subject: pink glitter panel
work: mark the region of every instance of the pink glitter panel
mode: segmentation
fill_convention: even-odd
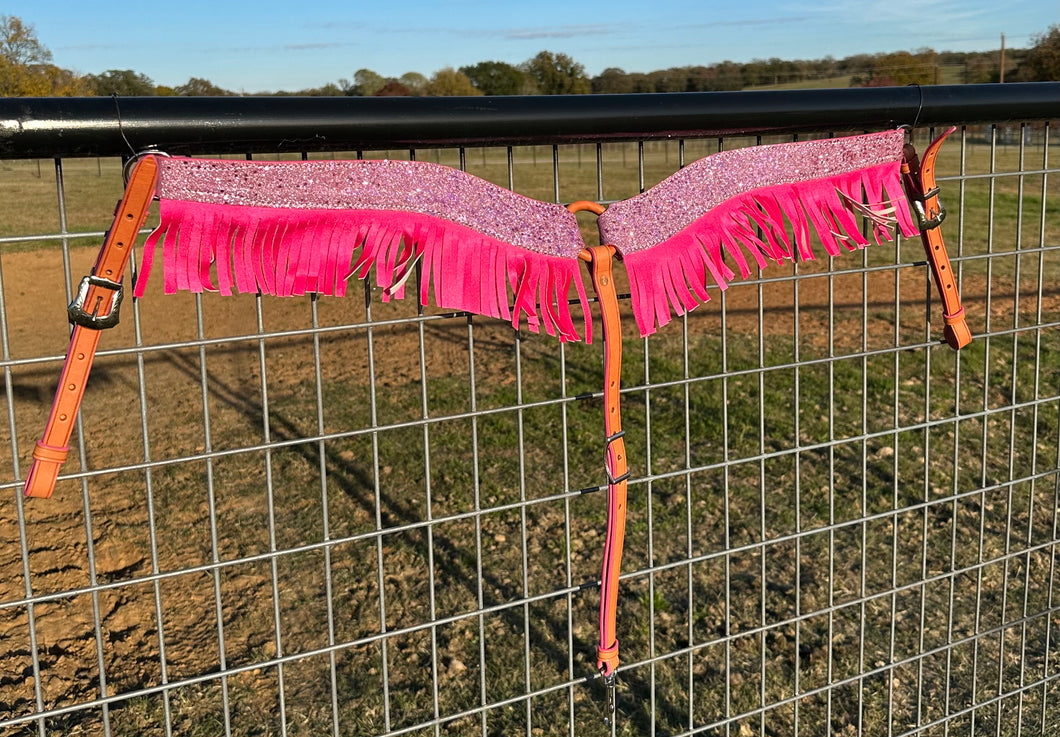
[[[830,177],[889,162],[897,164],[901,158],[904,133],[900,130],[858,136],[752,147],[722,152],[694,162],[642,194],[611,206],[598,220],[602,241],[614,246],[624,255],[645,249],[665,241],[728,199],[761,188]]]
[[[350,278],[367,279],[372,271],[385,299],[400,298],[410,277],[422,266],[420,301],[426,305],[431,291],[438,306],[503,318],[571,340],[580,340],[569,309],[570,291],[575,291],[585,313],[585,339],[590,339],[591,323],[577,256],[584,246],[574,215],[559,205],[532,200],[455,169],[430,163],[388,160],[284,162],[160,158],[160,226],[147,241],[135,295],[143,295],[157,246],[161,249],[166,293],[182,289],[251,292],[289,296],[311,292],[342,295]],[[630,282],[633,310],[642,336],[709,299],[708,281],[720,287],[773,261],[812,259],[811,235],[832,255],[867,245],[861,223],[867,217],[875,240],[889,239],[892,224],[907,236],[916,234],[899,173],[904,133],[897,130],[867,135],[747,148],[720,153],[691,164],[645,193],[613,205],[598,218],[602,240],[621,252]]]
[[[266,162],[173,158],[160,158],[159,198],[201,203],[288,209],[376,210],[418,213],[448,220],[498,240],[545,255],[575,258],[584,245],[574,216],[562,206],[527,198],[462,171],[426,162],[381,160]]]
[[[813,258],[811,233],[831,256],[869,244],[861,231],[862,218],[868,218],[875,241],[891,239],[890,226],[897,226],[904,236],[917,235],[901,182],[900,172],[903,132],[893,131],[871,135],[732,150],[695,162],[645,193],[614,205],[598,218],[602,240],[621,251],[630,282],[634,314],[642,335],[647,335],[673,318],[709,300],[708,282],[723,289],[738,276],[744,278],[773,261]]]
[[[531,331],[542,331],[566,341],[582,339],[569,308],[572,290],[584,310],[585,341],[591,341],[591,321],[577,253],[584,247],[574,215],[561,206],[529,199],[455,169],[421,162],[377,161],[260,162],[161,158],[158,184],[160,223],[146,241],[134,295],[143,297],[157,251],[161,250],[164,291],[212,291],[294,296],[310,293],[343,296],[351,279],[374,279],[384,301],[403,298],[406,284],[418,273],[420,303],[506,319],[517,329],[523,320]]]

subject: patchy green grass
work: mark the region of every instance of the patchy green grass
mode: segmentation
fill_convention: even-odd
[[[978,341],[957,356],[945,348],[860,355],[793,367],[791,338],[745,340],[693,333],[687,348],[672,331],[648,341],[626,340],[624,422],[633,466],[619,627],[625,664],[619,687],[620,734],[669,733],[737,718],[753,733],[822,733],[903,731],[1044,674],[1053,562],[1049,551],[1056,500],[1056,477],[1034,478],[1057,458],[1060,381],[1060,332],[1054,329]],[[575,395],[598,382],[599,352],[579,345],[565,350],[562,364],[549,342],[532,338],[508,344],[504,381],[494,360],[481,364],[472,398],[465,364],[399,382],[325,381],[321,388],[328,430],[341,436],[233,458],[215,468],[223,559],[268,551],[263,491],[269,472],[281,516],[279,549],[322,541],[321,460],[326,470],[333,578],[331,600],[339,649],[334,666],[340,734],[369,734],[433,720],[435,681],[440,714],[468,714],[441,726],[443,734],[517,733],[552,734],[602,734],[600,689],[578,683],[593,670],[595,587],[555,593],[597,577],[605,516],[602,492],[575,493],[601,484],[601,401]],[[288,655],[327,647],[324,552],[319,549],[280,558],[280,623]],[[325,652],[284,665],[286,729],[293,734],[331,733],[331,663]],[[278,667],[272,666],[229,677],[234,734],[279,731]],[[309,377],[270,398],[270,435],[277,443],[316,434],[316,385]],[[980,728],[1006,735],[1033,729],[1046,697],[1054,715],[1060,692],[1050,685],[1024,694],[1022,726],[1013,717],[1017,697],[967,712]],[[231,657],[238,664],[271,659],[272,597],[265,589],[230,614],[228,632],[258,632],[262,648]],[[171,706],[183,734],[209,733],[223,718],[220,686],[213,682]],[[162,702],[150,697],[111,712],[114,729],[158,734]],[[201,482],[165,484],[166,508],[196,504]],[[525,705],[523,693],[554,687]]]

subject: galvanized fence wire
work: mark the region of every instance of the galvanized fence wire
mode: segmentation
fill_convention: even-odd
[[[623,649],[616,725],[605,727],[592,653],[603,536],[601,378],[598,346],[565,345],[481,318],[405,304],[381,304],[372,286],[353,283],[346,299],[150,295],[133,303],[124,332],[106,339],[55,499],[27,502],[19,496],[26,460],[46,413],[63,346],[53,319],[31,300],[71,289],[101,232],[94,191],[76,159],[54,161],[58,231],[16,223],[0,234],[0,337],[9,433],[0,604],[0,729],[12,734],[101,731],[105,734],[850,734],[1041,734],[1060,722],[1059,605],[1055,593],[1060,497],[1060,245],[1055,134],[1050,123],[963,129],[943,160],[941,186],[951,216],[944,227],[976,338],[959,356],[939,342],[938,306],[918,242],[904,242],[756,274],[646,340],[627,333],[623,401],[633,471],[618,627]],[[761,139],[397,152],[456,165],[542,199],[622,200],[696,157]],[[6,173],[21,185],[34,162]]]

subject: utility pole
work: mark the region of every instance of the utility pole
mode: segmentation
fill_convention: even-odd
[[[1001,37],[1000,64],[999,82],[1004,84],[1005,66],[1005,36],[1002,32]]]

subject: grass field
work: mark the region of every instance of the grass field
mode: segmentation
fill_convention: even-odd
[[[57,597],[35,606],[43,707],[58,708],[99,697],[99,663],[104,664],[109,692],[135,694],[126,701],[50,719],[48,727],[72,733],[163,734],[167,718],[180,735],[330,734],[337,718],[339,734],[603,734],[600,685],[591,682],[603,523],[600,346],[565,345],[485,320],[371,300],[370,323],[360,296],[340,300],[162,297],[157,284],[138,309],[148,353],[106,356],[93,379],[109,391],[86,397],[84,436],[90,440],[88,489],[96,567],[89,571],[80,484],[65,480],[52,502],[25,506],[33,595]],[[970,134],[962,169],[958,143],[947,144],[940,167],[949,217],[944,226],[977,340],[958,355],[938,344],[937,302],[927,310],[920,243],[876,248],[819,263],[765,272],[767,281],[738,285],[648,340],[626,337],[623,408],[632,472],[619,626],[625,668],[620,675],[618,734],[869,734],[1037,734],[1060,720],[1057,524],[1060,419],[1060,203],[1054,177],[1014,172],[1043,169],[1043,147],[989,146]],[[52,236],[56,183],[49,162],[0,162],[0,194],[13,204],[0,220],[3,272],[12,356],[54,355],[63,337],[18,288],[17,267],[62,248]],[[679,164],[677,143],[603,145],[599,192],[596,147],[560,147],[556,186],[552,148],[515,149],[514,188],[538,198],[620,200],[661,179]],[[0,721],[36,711],[28,645],[28,606],[0,607],[0,674]],[[115,161],[76,160],[62,164],[68,231],[100,231],[119,193]],[[24,459],[43,416],[56,365],[11,367],[18,446]],[[26,597],[14,504],[0,506],[0,605]],[[506,151],[467,151],[467,170],[507,186]],[[144,461],[137,374],[144,378],[151,469],[125,468]],[[686,162],[717,149],[717,140],[685,144]],[[106,347],[135,346],[132,327],[124,324]],[[329,332],[261,338],[258,332],[318,327]],[[418,152],[418,158],[458,165],[456,151]],[[121,584],[93,595],[92,582]],[[173,347],[201,336],[217,342]]]

